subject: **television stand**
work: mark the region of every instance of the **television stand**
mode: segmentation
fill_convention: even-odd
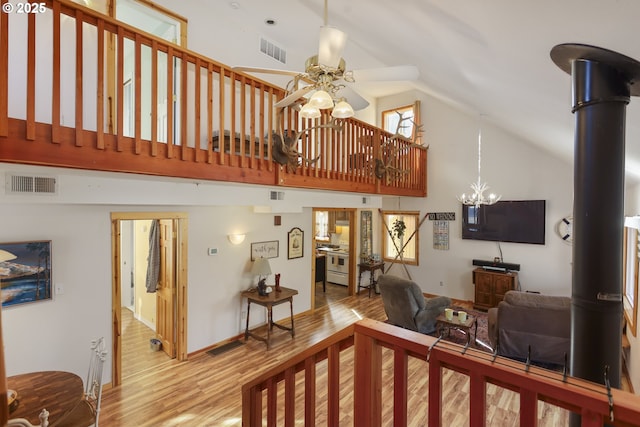
[[[518,287],[518,273],[510,271],[494,271],[481,267],[473,270],[473,282],[475,285],[475,290],[474,309],[485,310],[497,306],[499,302],[503,300],[504,295],[507,291],[517,289]]]

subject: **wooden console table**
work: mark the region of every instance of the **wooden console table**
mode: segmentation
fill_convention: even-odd
[[[271,332],[274,326],[287,331],[291,331],[291,337],[295,336],[294,326],[293,307],[292,303],[294,295],[298,294],[298,290],[281,287],[281,291],[277,292],[275,289],[266,296],[260,296],[255,289],[241,292],[241,297],[247,298],[247,313],[245,333],[245,342],[249,336],[266,343],[268,350],[271,344]],[[267,333],[266,337],[261,336],[249,330],[250,308],[252,303],[266,307],[268,312],[267,327]],[[287,302],[287,300],[290,304],[290,316],[291,326],[289,327],[279,324],[273,321],[273,317],[272,310],[274,306]]]
[[[381,273],[384,274],[384,262],[370,263],[359,263],[358,266],[359,271],[358,278],[358,282],[357,293],[359,294],[361,288],[368,289],[369,293],[369,298],[371,295],[371,291],[375,286],[377,284],[377,280],[375,278],[375,270],[381,270]],[[361,285],[361,276],[363,271],[370,271],[370,280],[369,285]]]

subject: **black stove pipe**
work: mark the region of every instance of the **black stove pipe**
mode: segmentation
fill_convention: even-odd
[[[640,62],[608,50],[585,45],[565,44],[554,47],[551,52],[553,62],[572,76],[573,108],[575,115],[574,203],[574,224],[572,288],[570,375],[604,384],[606,369],[611,386],[619,389],[621,378],[621,348],[624,210],[625,110],[630,98],[638,88],[633,86],[640,73]],[[579,418],[574,416],[571,421],[574,426]]]

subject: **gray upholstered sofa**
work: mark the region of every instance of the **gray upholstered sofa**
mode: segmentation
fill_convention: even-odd
[[[389,323],[398,326],[426,334],[435,332],[436,317],[447,307],[452,303],[450,298],[442,296],[431,298],[425,298],[420,287],[413,281],[387,274],[379,276],[378,285]]]
[[[516,291],[508,291],[503,300],[495,307],[488,310],[488,333],[491,346],[495,349],[497,345],[499,355],[520,360],[527,360],[530,345],[531,351],[531,362],[547,364],[564,365],[566,356],[569,360],[570,344],[571,314],[571,299],[567,297],[552,296]]]

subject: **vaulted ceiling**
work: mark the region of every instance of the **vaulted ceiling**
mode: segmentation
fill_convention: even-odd
[[[492,0],[475,1],[463,0],[438,1],[434,0],[328,0],[328,23],[348,33],[348,43],[344,54],[349,70],[411,64],[419,68],[420,75],[417,81],[367,84],[358,84],[356,89],[371,96],[380,96],[412,88],[418,89],[492,122],[572,163],[575,119],[571,113],[571,78],[550,61],[550,51],[555,45],[563,43],[582,43],[607,48],[640,60],[640,46],[637,28],[640,4],[637,0],[540,0],[536,1]],[[234,25],[238,31],[259,33],[287,50],[288,59],[286,64],[255,56],[239,56],[244,63],[231,65],[250,65],[303,71],[305,58],[317,52],[318,32],[324,20],[324,0],[209,0],[197,2],[205,13],[226,25]],[[640,179],[640,99],[632,98],[627,110],[627,177]],[[275,20],[275,25],[265,24],[268,19]]]

